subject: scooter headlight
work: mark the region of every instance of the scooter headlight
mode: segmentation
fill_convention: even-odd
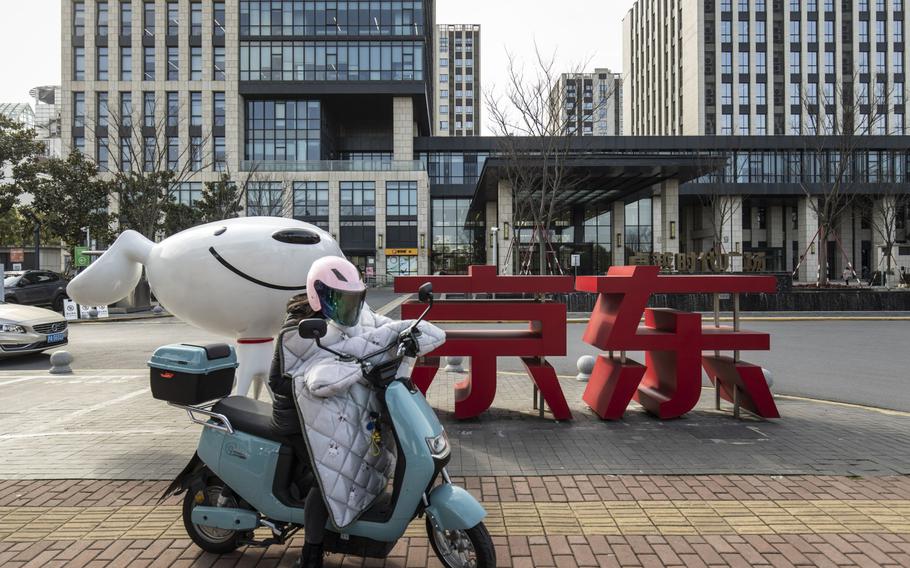
[[[425,438],[431,454],[434,459],[445,459],[450,453],[450,448],[447,436],[444,430],[439,436]]]

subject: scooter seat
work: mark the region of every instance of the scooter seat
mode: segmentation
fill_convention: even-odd
[[[289,438],[276,433],[272,426],[272,408],[270,404],[242,396],[233,396],[221,400],[212,407],[212,412],[224,415],[230,422],[233,429],[258,437],[281,443],[290,443]]]

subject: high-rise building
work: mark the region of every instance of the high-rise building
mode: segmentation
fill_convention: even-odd
[[[41,86],[30,89],[30,96],[35,100],[35,125],[36,137],[44,144],[47,157],[62,157],[61,124],[61,110],[59,102],[61,91],[61,86]]]
[[[481,31],[479,25],[438,25],[435,41],[435,67],[436,95],[434,130],[437,136],[476,136],[481,134],[481,107],[483,103],[481,88]]]
[[[566,135],[595,136],[617,136],[622,134],[622,75],[604,68],[596,70],[592,73],[563,73],[552,90],[550,95],[553,108],[553,120],[559,121],[555,126]]]
[[[74,148],[94,157],[104,171],[172,169],[180,174],[175,199],[189,205],[200,197],[204,182],[217,180],[226,172],[247,186],[245,214],[289,216],[321,226],[336,236],[348,256],[367,277],[428,271],[429,193],[426,165],[415,159],[414,137],[431,135],[434,93],[432,40],[435,20],[434,0],[400,2],[272,0],[62,0],[63,85],[61,98],[64,151]]]
[[[845,106],[856,124],[870,123],[864,134],[903,134],[907,125],[904,101],[907,93],[905,71],[908,55],[904,47],[904,32],[909,19],[902,0],[860,0],[849,2],[828,0],[637,0],[624,19],[624,121],[627,133],[634,135],[784,135],[811,134],[842,122]]]

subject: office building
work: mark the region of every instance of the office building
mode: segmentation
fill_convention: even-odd
[[[437,136],[477,136],[481,134],[481,109],[483,102],[481,87],[481,37],[479,25],[438,25],[434,43],[435,49],[435,83],[436,95],[434,131]]]

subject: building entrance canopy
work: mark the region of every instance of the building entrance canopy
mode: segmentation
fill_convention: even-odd
[[[581,153],[561,159],[567,181],[564,185],[564,189],[556,199],[556,213],[570,209],[574,206],[597,207],[612,202],[626,199],[665,181],[674,180],[681,184],[723,168],[725,161],[719,158],[670,153],[654,154]],[[500,182],[508,183],[514,172],[526,171],[530,176],[544,168],[544,158],[529,154],[527,158],[503,157],[492,156],[486,160],[472,200],[471,209],[478,212],[484,210],[486,203],[498,200]],[[519,197],[523,199],[540,199],[540,193],[523,192]]]

